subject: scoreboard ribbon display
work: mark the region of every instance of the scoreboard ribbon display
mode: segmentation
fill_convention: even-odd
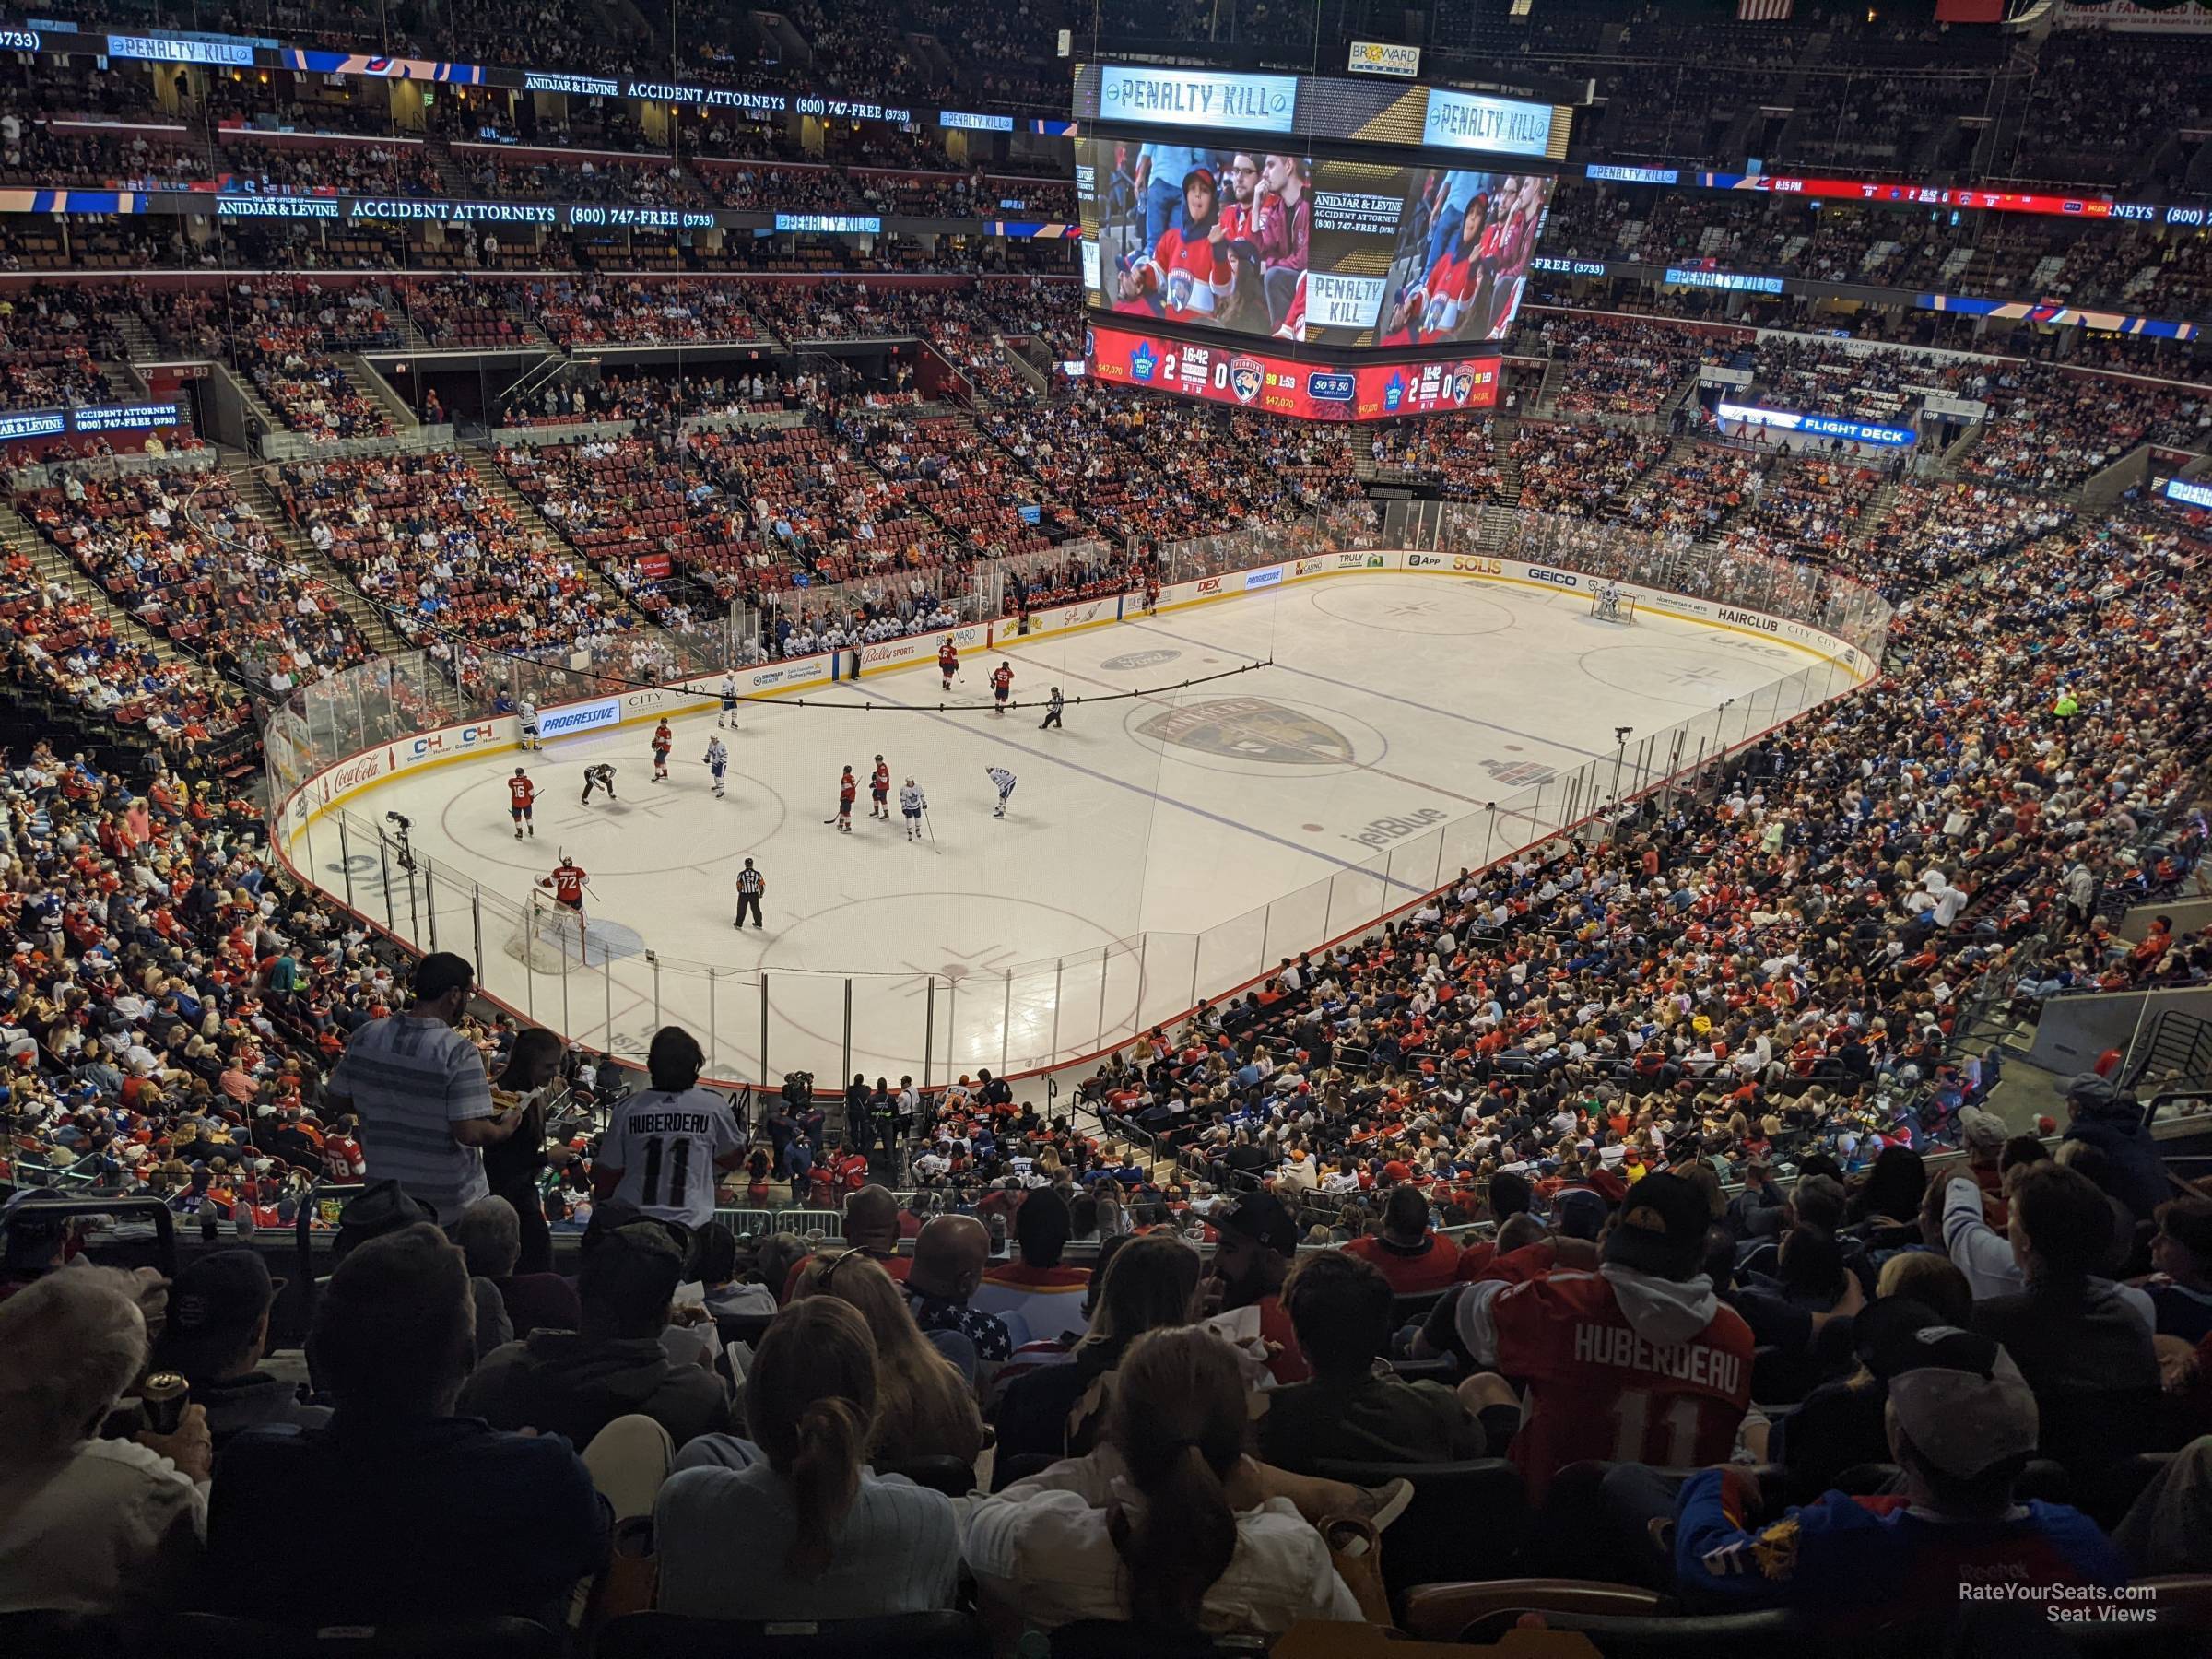
[[[1489,409],[1498,399],[1500,365],[1497,358],[1371,362],[1345,366],[1294,359],[1231,346],[1198,345],[1130,330],[1098,325],[1088,332],[1088,371],[1096,380],[1306,419],[1353,422]]]

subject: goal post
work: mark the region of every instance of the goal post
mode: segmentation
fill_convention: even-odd
[[[1591,594],[1591,614],[1595,619],[1631,626],[1635,620],[1636,601],[1632,596],[1625,593],[1616,593],[1609,597],[1602,589],[1594,589]]]
[[[588,963],[588,943],[583,914],[555,903],[548,894],[534,889],[525,898],[520,917],[502,945],[506,954],[525,965],[534,973],[559,974]]]

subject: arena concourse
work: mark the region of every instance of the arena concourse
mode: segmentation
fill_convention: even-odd
[[[1535,1652],[1547,1656],[2188,1655],[2212,1652],[2212,14],[2198,6],[1484,0],[1419,13],[1300,3],[636,7],[606,0],[205,8],[67,0],[0,29],[0,1652],[144,1659],[971,1659]]]

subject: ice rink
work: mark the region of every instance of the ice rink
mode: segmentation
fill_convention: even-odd
[[[1695,721],[1733,744],[1821,696],[1822,687],[1759,693],[1821,659],[1787,642],[1639,613],[1633,627],[1594,620],[1586,595],[1443,576],[1348,575],[969,655],[948,698],[932,663],[822,688],[804,708],[771,700],[741,707],[725,799],[714,799],[701,756],[717,718],[711,709],[677,717],[670,780],[653,782],[648,724],[559,742],[524,760],[539,786],[535,839],[512,839],[506,785],[514,752],[404,773],[348,806],[353,825],[405,814],[420,875],[393,896],[396,929],[426,944],[431,910],[445,947],[476,948],[487,989],[590,1045],[637,1054],[656,1024],[676,1019],[712,1040],[714,1076],[751,1081],[804,1065],[828,1079],[851,1070],[942,1079],[982,1065],[1018,1070],[1093,1051],[1412,900],[1453,873],[1605,804],[1619,758],[1614,728],[1630,726],[1624,791],[1692,758],[1661,733]],[[563,850],[590,873],[590,945],[518,947],[518,907]],[[1070,700],[1064,730],[1040,730],[1041,709],[993,715],[986,675],[1004,654],[1023,703],[1058,685]],[[766,877],[765,931],[734,931],[735,879],[747,855]],[[911,775],[927,794],[932,839],[906,841],[895,791]],[[357,905],[382,915],[381,859],[349,843]],[[865,781],[879,752],[893,774],[892,821],[869,818]],[[841,766],[862,781],[851,835],[830,828]],[[584,766],[615,764],[618,799],[579,804]],[[345,867],[324,827],[312,850],[319,879],[335,889]],[[1006,818],[994,819],[994,764],[1018,776]],[[1273,664],[1183,689],[1180,685],[1271,659]]]

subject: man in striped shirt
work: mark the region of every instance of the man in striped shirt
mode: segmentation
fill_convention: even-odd
[[[326,1087],[329,1112],[359,1115],[368,1182],[396,1180],[406,1193],[431,1208],[441,1224],[452,1223],[471,1204],[489,1192],[479,1149],[512,1135],[524,1119],[521,1112],[496,1112],[482,1059],[474,1043],[454,1028],[474,990],[474,965],[456,954],[437,951],[422,959],[413,976],[414,1001],[406,1010],[365,1025],[352,1036]]]

